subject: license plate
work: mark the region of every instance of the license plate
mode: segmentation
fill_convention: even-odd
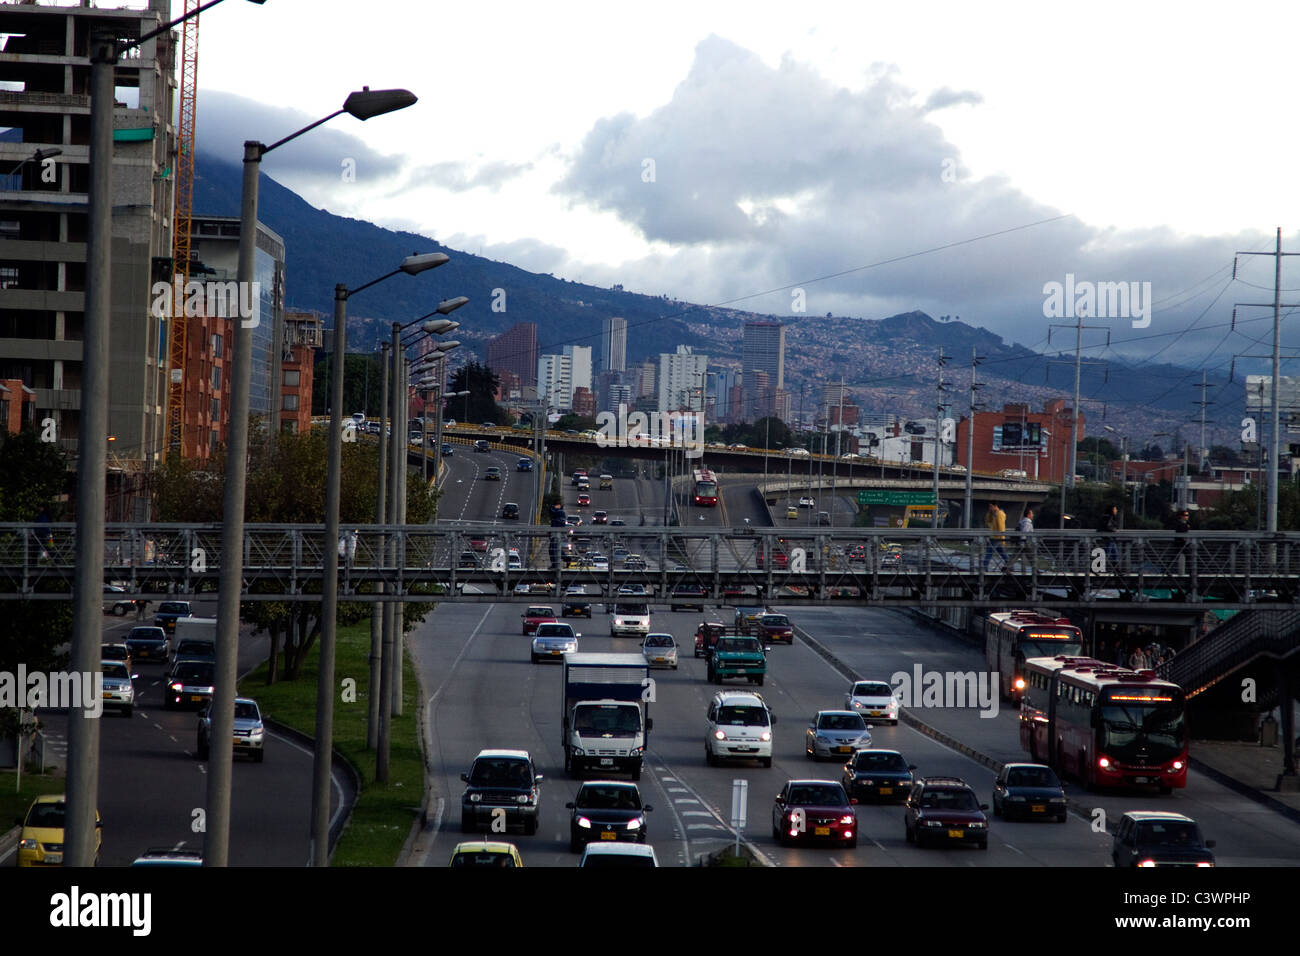
[[[951,829],[947,831],[949,837],[957,839],[964,838],[965,831],[961,830]]]
[[[1150,783],[1150,778],[1146,777],[1136,777],[1133,781],[1137,784],[1145,784]]]
[[[112,692],[106,690],[102,692],[102,697],[107,699],[112,697]]]
[[[201,702],[204,698],[200,695],[190,695],[190,702]]]
[[[46,853],[44,857],[44,862],[47,864],[62,864],[63,859],[63,855],[60,851],[59,853]]]
[[[563,652],[560,650],[551,650],[549,653],[553,656],[562,656]]]
[[[614,762],[612,758],[603,758],[599,760],[601,766],[612,766]]]
[[[841,753],[853,753],[853,746],[840,746],[835,748],[836,752]]]
[[[874,710],[870,712],[870,716],[883,716],[884,712],[879,710]]]
[[[656,657],[655,660],[658,663],[667,663],[668,659],[665,657]]]
[[[1046,805],[1032,805],[1030,810],[1034,813],[1045,813],[1046,809]]]
[[[238,737],[233,738],[234,746],[242,746],[246,745],[247,741]]]
[[[617,840],[617,834],[612,831],[603,831],[600,835],[601,840]]]
[[[814,836],[830,836],[830,827],[814,827]]]
[[[886,795],[892,795],[893,791],[893,787],[879,787],[879,794],[883,796]]]
[[[746,673],[746,668],[735,668],[734,673],[738,674],[742,674]]]

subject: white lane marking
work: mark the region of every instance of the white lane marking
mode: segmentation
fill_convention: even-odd
[[[1014,846],[1010,844],[1003,843],[1003,846],[1023,856],[1025,854]]]
[[[701,802],[697,799],[692,797],[680,797],[672,799],[675,804],[698,804]]]

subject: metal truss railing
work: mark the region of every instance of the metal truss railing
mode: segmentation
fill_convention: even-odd
[[[328,543],[319,525],[247,525],[242,545],[246,600],[318,600],[326,548],[340,548],[340,596],[348,600],[376,600],[374,584],[385,584],[384,599],[482,601],[535,598],[538,593],[561,594],[569,585],[584,585],[592,595],[615,595],[621,586],[641,584],[662,601],[679,585],[704,586],[708,601],[750,596],[783,602],[992,607],[1027,601],[1054,607],[1294,608],[1300,594],[1300,536],[1220,532],[1131,532],[1105,536],[1090,532],[1036,532],[1027,538],[982,530],[591,528],[573,530],[465,522],[454,526],[355,526]],[[141,597],[209,592],[216,589],[223,549],[219,526],[187,524],[109,524],[105,533],[105,580]],[[67,597],[76,561],[75,525],[0,523],[0,599]],[[396,541],[395,558],[382,544]]]

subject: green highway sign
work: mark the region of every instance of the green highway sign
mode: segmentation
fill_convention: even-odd
[[[933,507],[935,503],[934,492],[920,491],[865,490],[858,490],[857,495],[857,501],[859,505],[915,506],[927,505]]]

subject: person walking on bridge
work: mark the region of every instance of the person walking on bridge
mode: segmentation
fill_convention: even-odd
[[[995,501],[990,500],[984,521],[985,527],[990,530],[999,533],[989,537],[983,559],[983,569],[987,572],[990,560],[996,550],[1002,560],[1004,571],[1009,563],[1009,559],[1004,547],[1005,536],[1000,533],[1005,531],[1006,514]]]

